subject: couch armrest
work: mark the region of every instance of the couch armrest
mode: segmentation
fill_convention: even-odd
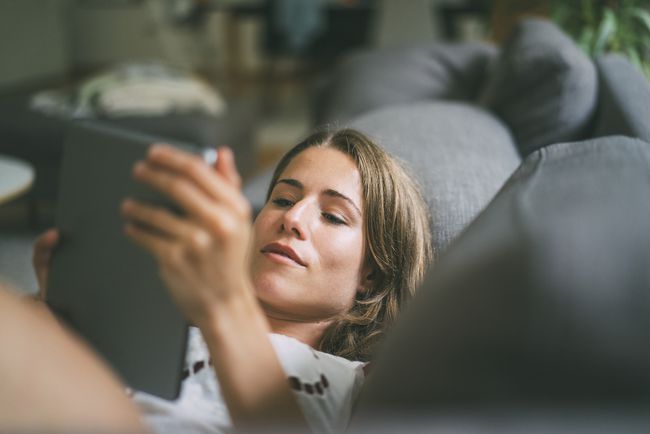
[[[622,55],[610,54],[596,59],[596,64],[599,76],[599,97],[597,117],[594,129],[594,137],[613,135],[624,135],[639,138],[650,143],[650,82],[627,60]]]

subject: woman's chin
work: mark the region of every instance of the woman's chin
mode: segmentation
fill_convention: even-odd
[[[264,302],[271,302],[278,299],[289,298],[286,294],[288,286],[286,281],[279,276],[275,275],[269,275],[267,272],[262,275],[253,277],[253,284],[257,297]]]
[[[282,317],[287,316],[292,317],[296,316],[301,317],[301,312],[304,308],[297,303],[300,298],[296,293],[291,291],[291,287],[282,279],[275,276],[260,276],[260,278],[254,280],[254,284],[256,295],[260,303],[267,315],[274,316],[280,315]]]

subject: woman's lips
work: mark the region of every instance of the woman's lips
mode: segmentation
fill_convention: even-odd
[[[260,251],[261,253],[269,255],[278,259],[284,262],[284,260],[288,260],[294,263],[303,267],[307,266],[306,264],[295,251],[288,246],[278,243],[271,243],[263,247]]]

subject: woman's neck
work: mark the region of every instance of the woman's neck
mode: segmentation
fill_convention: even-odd
[[[331,321],[307,321],[287,319],[272,313],[266,312],[267,319],[272,332],[292,337],[314,348],[317,348],[327,328],[331,325]]]

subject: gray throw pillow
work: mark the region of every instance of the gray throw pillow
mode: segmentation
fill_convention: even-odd
[[[599,75],[599,103],[594,131],[594,136],[602,136],[619,134],[638,138],[650,142],[650,81],[627,59],[619,54],[608,54],[597,58],[596,65]]]
[[[502,414],[524,408],[538,412],[548,410],[544,405],[560,405],[562,410],[583,409],[593,406],[621,405],[625,408],[647,408],[650,391],[650,233],[650,144],[618,135],[588,141],[557,144],[541,149],[528,157],[495,198],[432,269],[418,293],[386,341],[359,402],[357,417],[362,421],[385,418],[460,416],[465,412],[492,409]]]
[[[593,63],[577,46],[573,41],[551,22],[539,19],[527,19],[520,23],[505,44],[488,78],[480,100],[483,105],[500,116],[511,129],[521,154],[524,156],[543,146],[554,143],[582,139],[593,116],[597,102],[597,76]]]

